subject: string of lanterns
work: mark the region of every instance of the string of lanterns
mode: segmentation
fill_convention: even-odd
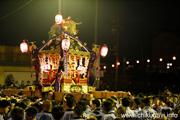
[[[172,63],[168,62],[167,63],[167,69],[169,69],[172,65]],[[128,60],[124,60],[126,61],[122,61],[127,65],[130,65],[130,61]],[[173,56],[172,59],[173,61],[177,60],[176,56]],[[163,58],[159,58],[159,62],[163,62],[164,61]],[[152,60],[148,59],[145,61],[149,64],[151,61]],[[140,60],[136,60],[135,64],[136,62],[136,64],[140,64]],[[121,63],[119,61],[115,63],[118,65],[118,67]],[[114,64],[112,64],[111,67],[113,68],[117,65]],[[103,66],[103,69],[107,69],[107,66]]]

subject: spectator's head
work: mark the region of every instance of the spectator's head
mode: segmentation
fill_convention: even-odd
[[[83,111],[85,111],[87,107],[87,102],[84,100],[80,100],[77,105],[82,105],[83,107]]]
[[[22,101],[22,103],[23,101],[26,106],[30,106],[31,102],[31,100],[26,98],[27,99],[23,99]]]
[[[104,101],[103,104],[103,113],[107,114],[108,112],[109,114],[110,110],[112,110],[112,103],[111,102],[107,100],[108,101]]]
[[[49,91],[48,94],[48,98],[49,100],[53,100],[54,99],[54,95],[53,91]]]
[[[71,95],[66,95],[68,96],[64,96],[63,101],[63,105],[64,105],[66,109],[72,109],[73,108],[75,104],[75,100],[73,96]]]
[[[84,113],[83,109],[83,106],[81,105],[77,105],[74,109],[74,117],[83,117],[83,111]]]
[[[165,104],[164,102],[166,102],[166,97],[164,96],[160,96],[159,99],[161,101],[158,103],[162,106],[166,105]]]
[[[153,101],[155,105],[159,105],[159,97],[158,96],[154,96],[153,99]]]
[[[44,111],[51,112],[52,110],[52,102],[49,100],[44,100],[43,104],[42,105],[42,111]]]
[[[1,102],[0,100],[0,114],[7,114],[10,108],[10,102],[6,100],[2,100]]]
[[[52,114],[54,118],[54,120],[61,120],[61,119],[63,116],[65,111],[64,111],[63,107],[61,107],[57,106],[52,109]]]
[[[34,102],[38,101],[39,97],[35,97],[37,96],[33,97],[32,102]]]
[[[122,105],[125,107],[129,107],[131,102],[130,98],[128,97],[124,97],[122,100]]]
[[[143,93],[139,93],[138,96],[138,97],[143,98],[144,98],[144,94]]]
[[[81,98],[79,99],[85,101],[87,106],[86,106],[87,108],[90,104],[90,101],[88,99],[84,98]]]
[[[35,107],[31,107],[27,109],[26,110],[26,120],[31,120],[35,119],[37,113],[38,113],[36,108]]]
[[[171,102],[166,102],[166,106],[169,107],[173,108],[174,106],[175,105]]]
[[[17,100],[16,99],[12,99],[10,103],[10,110],[13,110],[15,105],[17,102]]]
[[[144,105],[147,106],[151,106],[152,104],[152,102],[150,98],[145,98],[144,101]]]
[[[141,102],[141,99],[138,97],[134,99],[135,107],[136,107],[140,106]]]
[[[12,111],[11,114],[12,120],[22,120],[24,117],[24,113],[23,109],[19,107],[15,107]]]
[[[18,102],[20,103],[16,103],[15,107],[19,107],[25,110],[27,107],[27,105],[23,102]]]
[[[92,99],[91,109],[93,110],[98,109],[100,105],[100,101],[98,99],[94,99],[93,101]]]
[[[121,115],[125,114],[125,112],[126,112],[124,107],[122,106],[121,106],[117,109],[116,116],[117,117],[123,117]]]
[[[113,107],[115,107],[117,102],[117,98],[115,96],[111,96],[111,97],[107,99],[112,102]]]
[[[173,98],[173,102],[176,103],[178,103],[178,96],[174,96]]]
[[[38,113],[41,112],[42,108],[42,104],[38,103],[36,103],[31,106],[36,108]]]

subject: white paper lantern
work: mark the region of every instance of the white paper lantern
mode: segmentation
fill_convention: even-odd
[[[24,40],[20,45],[20,49],[22,53],[24,53],[28,52],[28,45]]]
[[[105,45],[101,48],[101,52],[100,53],[102,57],[105,57],[107,55],[108,51],[108,49],[106,45]]]
[[[63,39],[62,42],[62,49],[66,51],[68,51],[70,46],[70,42],[69,39]]]
[[[58,25],[61,24],[62,24],[62,22],[63,18],[61,14],[57,14],[55,17],[55,21]]]

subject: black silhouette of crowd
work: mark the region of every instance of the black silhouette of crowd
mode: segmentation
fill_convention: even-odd
[[[167,88],[162,94],[152,95],[145,95],[142,93],[136,94],[138,95],[133,95],[129,92],[126,97],[120,97],[112,96],[106,99],[101,97],[102,98],[93,98],[92,100],[88,100],[85,98],[80,98],[77,102],[72,94],[68,94],[64,95],[61,101],[53,100],[53,93],[51,90],[46,97],[28,97],[21,94],[17,95],[13,94],[10,96],[5,95],[1,93],[0,96],[0,120],[69,120],[74,119],[78,120],[82,119],[93,120],[114,120],[112,119],[119,120],[155,120],[153,119],[160,120],[180,120],[180,98],[179,94],[172,93]]]

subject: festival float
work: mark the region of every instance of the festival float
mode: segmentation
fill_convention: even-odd
[[[97,58],[96,52],[95,52],[85,46],[88,44],[82,42],[79,40],[77,35],[78,31],[76,29],[76,25],[78,25],[82,23],[77,23],[72,20],[70,16],[66,19],[62,19],[62,15],[58,14],[55,18],[55,23],[51,28],[49,32],[49,38],[50,38],[47,42],[43,41],[43,45],[42,46],[38,48],[32,41],[30,45],[29,46],[29,50],[31,53],[31,58],[33,66],[35,70],[36,80],[36,88],[41,88],[44,92],[46,91],[53,90],[56,92],[81,92],[86,93],[90,90],[88,85],[90,73],[94,62]],[[20,45],[22,53],[27,52],[28,46],[27,41],[23,41],[24,42]]]

